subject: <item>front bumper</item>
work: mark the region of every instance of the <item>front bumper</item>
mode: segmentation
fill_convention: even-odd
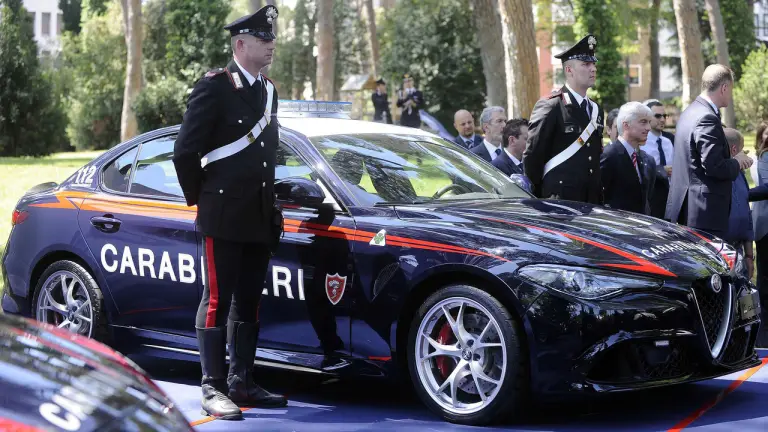
[[[543,292],[526,312],[529,329],[532,382],[534,393],[545,394],[598,393],[648,388],[706,379],[724,375],[760,364],[755,345],[760,325],[760,303],[756,289],[744,279],[733,279],[723,276],[724,286],[719,293],[714,292],[704,279],[685,284],[681,281],[666,282],[664,287],[654,292],[628,294],[603,301],[588,302],[538,287]]]

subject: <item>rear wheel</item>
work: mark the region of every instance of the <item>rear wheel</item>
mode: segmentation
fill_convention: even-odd
[[[103,306],[103,295],[97,283],[87,270],[77,263],[69,260],[60,260],[48,266],[39,279],[35,288],[34,307],[33,314],[38,321],[50,324],[62,329],[68,330],[79,335],[105,342],[108,334]]]
[[[450,285],[431,295],[419,309],[411,325],[409,337],[408,363],[414,386],[422,401],[432,410],[451,422],[473,425],[483,425],[496,422],[517,414],[526,405],[529,386],[527,360],[522,348],[522,330],[514,318],[504,306],[489,293],[468,285]]]

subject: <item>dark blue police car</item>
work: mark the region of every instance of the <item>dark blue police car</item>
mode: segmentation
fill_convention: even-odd
[[[521,411],[532,398],[604,393],[674,384],[724,375],[759,364],[754,344],[760,322],[757,290],[744,277],[742,257],[718,239],[657,219],[581,203],[534,199],[512,180],[467,151],[423,130],[346,119],[344,104],[283,101],[276,192],[285,212],[285,233],[264,284],[254,280],[254,289],[264,290],[257,364],[320,374],[390,376],[397,371],[408,373],[423,402],[449,421],[481,425]],[[176,126],[143,134],[100,155],[61,184],[43,184],[26,193],[13,212],[14,225],[2,261],[6,287],[1,305],[7,313],[29,316],[108,343],[124,352],[197,360],[194,317],[203,288],[201,237],[195,228],[195,208],[186,207],[171,160]]]

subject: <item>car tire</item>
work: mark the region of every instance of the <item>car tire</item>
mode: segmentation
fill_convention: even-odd
[[[408,353],[408,367],[415,390],[426,406],[449,422],[468,425],[481,426],[521,417],[529,401],[529,369],[522,328],[517,319],[508,311],[506,307],[489,293],[469,285],[455,284],[444,287],[428,297],[416,313],[409,328]],[[457,326],[459,311],[463,310],[462,323],[465,346],[461,347],[461,342],[455,335],[455,328],[444,313],[448,310]],[[451,355],[436,355],[437,348],[432,342],[451,348],[443,352]],[[430,335],[430,339],[425,338],[422,334]]]
[[[81,264],[70,260],[60,260],[49,265],[38,279],[36,283],[31,310],[32,317],[39,321],[54,325],[60,324],[59,320],[70,320],[61,310],[43,309],[45,305],[51,306],[48,296],[41,301],[41,296],[45,290],[51,292],[53,300],[60,306],[66,306],[73,319],[72,324],[64,328],[104,343],[108,343],[109,335],[102,291],[93,277]],[[70,285],[74,302],[67,301],[65,292],[60,281],[62,276],[66,278],[66,285]],[[84,316],[90,319],[90,328],[85,331],[82,326],[88,322],[81,318]],[[79,329],[74,329],[77,322]],[[74,306],[75,311],[71,311]]]

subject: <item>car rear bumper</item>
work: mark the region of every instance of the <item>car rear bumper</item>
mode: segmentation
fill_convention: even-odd
[[[659,292],[625,295],[605,301],[588,303],[549,291],[543,292],[529,310],[527,318],[531,329],[531,358],[533,391],[539,394],[579,394],[634,390],[713,378],[761,364],[754,347],[761,324],[758,291],[744,280],[728,281],[731,295],[729,308],[725,287],[719,296],[707,292],[702,284],[667,284]]]

